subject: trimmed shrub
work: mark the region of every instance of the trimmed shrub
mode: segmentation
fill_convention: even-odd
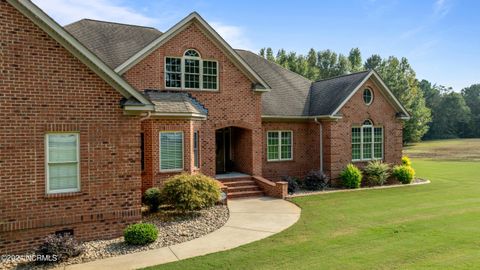
[[[158,230],[156,226],[152,224],[148,223],[139,223],[137,224],[133,224],[128,226],[124,231],[124,240],[127,244],[132,245],[145,245],[153,242],[157,239],[158,235]]]
[[[304,185],[307,190],[322,190],[329,186],[329,181],[330,179],[321,171],[311,170],[305,177],[304,181]]]
[[[295,177],[288,176],[284,176],[283,178],[282,176],[282,180],[287,182],[288,184],[288,193],[291,194],[296,192],[300,188],[299,179]]]
[[[412,164],[410,158],[407,156],[402,156],[402,164],[406,166],[411,166]]]
[[[159,188],[154,187],[152,188],[147,189],[144,195],[144,200],[145,204],[149,207],[149,210],[153,212],[157,211],[161,203],[161,193]]]
[[[409,166],[403,165],[398,165],[393,167],[393,175],[397,180],[403,184],[407,184],[411,183],[414,178],[415,174],[415,172],[413,168]]]
[[[383,185],[387,180],[390,175],[389,170],[390,172],[390,168],[389,165],[380,161],[372,161],[367,164],[363,170],[365,175],[365,177],[369,184],[374,185]]]
[[[192,175],[184,173],[182,174],[176,175],[168,179],[165,183],[164,187],[161,191],[163,201],[171,205],[178,210],[186,211],[197,210],[213,206],[219,201],[221,191],[218,182],[212,178],[201,174],[196,174]]]
[[[350,163],[346,167],[340,174],[340,176],[343,182],[344,187],[349,188],[359,188],[361,184],[362,178],[362,173],[359,168],[354,165]]]
[[[36,251],[36,255],[56,257],[56,261],[62,261],[67,259],[73,257],[79,256],[84,250],[82,246],[76,241],[72,235],[68,234],[53,234],[47,236],[44,241],[41,245]]]

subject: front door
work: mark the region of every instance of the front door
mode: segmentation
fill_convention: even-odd
[[[231,156],[230,158],[231,152],[230,146],[231,134],[231,129],[229,128],[222,129],[216,130],[216,173],[221,174],[230,171],[231,163]]]

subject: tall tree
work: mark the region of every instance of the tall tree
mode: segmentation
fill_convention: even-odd
[[[361,53],[359,49],[360,48],[352,48],[349,53],[348,59],[350,63],[352,73],[353,72],[358,72],[363,70],[362,60]]]
[[[273,51],[270,47],[266,49],[266,59],[270,61],[275,62],[275,58],[273,54]]]
[[[334,76],[336,67],[337,65],[337,54],[334,52],[330,50],[326,50],[322,51],[317,52],[317,64],[319,71],[319,79],[323,79],[328,78]]]
[[[334,70],[334,73],[331,75],[335,76],[344,75],[350,73],[352,69],[351,63],[348,58],[344,55],[343,54],[339,54],[338,59],[338,61]]]
[[[435,112],[434,117],[434,121],[432,124],[432,133],[434,138],[450,138],[465,137],[468,130],[471,117],[470,110],[461,94],[453,91],[442,95],[439,107]]]
[[[282,66],[286,68],[288,68],[288,64],[287,55],[286,51],[284,49],[280,49],[277,53],[276,59],[276,63],[277,63]]]
[[[399,59],[391,55],[389,58],[383,61],[377,70],[387,85],[395,95],[410,113],[411,115],[411,119],[405,122],[403,137],[404,142],[418,142],[428,130],[428,124],[431,120],[431,113],[430,109],[426,107],[422,91],[419,88],[418,81],[415,73],[408,62],[406,58]]]
[[[475,84],[463,89],[461,93],[468,107],[470,108],[471,114],[470,131],[468,135],[470,137],[480,137],[480,84]]]
[[[265,48],[261,48],[259,52],[259,55],[264,58],[265,58]]]
[[[366,61],[364,65],[364,69],[369,70],[377,69],[381,64],[382,62],[382,58],[377,54],[373,54],[373,55],[369,57]]]

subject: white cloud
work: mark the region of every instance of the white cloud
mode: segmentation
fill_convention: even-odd
[[[76,0],[33,0],[36,4],[59,23],[63,25],[85,18],[95,19],[99,20],[119,22],[123,23],[150,26],[156,23],[156,19],[144,15],[114,0],[84,0],[80,1]]]
[[[228,25],[220,22],[213,22],[209,24],[217,31],[217,33],[224,39],[234,48],[238,49],[242,49],[253,50],[252,43],[249,38],[245,34],[245,30],[241,27],[232,25]]]

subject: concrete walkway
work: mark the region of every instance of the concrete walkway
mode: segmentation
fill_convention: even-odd
[[[98,260],[86,263],[66,266],[65,269],[79,269],[83,270],[94,269],[113,269],[117,270],[128,269],[136,269],[175,261],[230,249],[265,238],[281,231],[291,226],[299,219],[301,210],[296,205],[284,200],[262,197],[256,198],[229,200],[230,217],[226,224],[219,229],[205,236],[189,241],[171,246]]]

